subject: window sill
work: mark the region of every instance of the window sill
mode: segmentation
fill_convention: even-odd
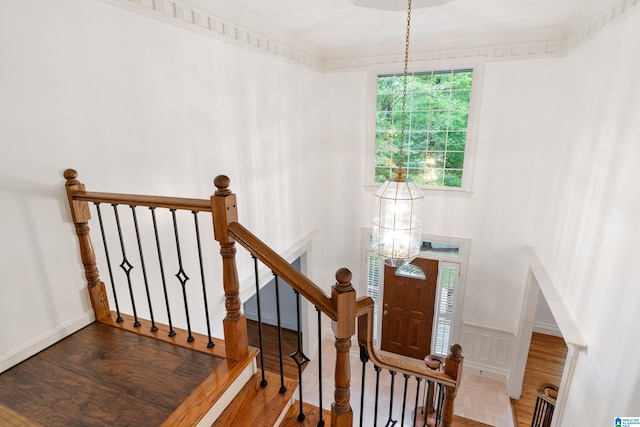
[[[471,196],[473,193],[473,191],[461,188],[434,187],[424,186],[418,186],[423,193],[436,192],[444,192],[453,194],[466,195]],[[368,184],[364,185],[366,191],[368,192],[375,193],[382,184],[376,184]]]

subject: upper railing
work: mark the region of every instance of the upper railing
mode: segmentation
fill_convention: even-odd
[[[152,216],[162,281],[165,287],[165,277],[155,213],[156,208],[165,208],[171,211],[180,271],[176,276],[182,285],[189,343],[194,341],[189,319],[189,307],[185,283],[188,278],[182,268],[181,246],[175,212],[179,210],[191,211],[194,219],[206,316],[209,322],[204,273],[197,216],[199,212],[211,212],[215,239],[220,243],[226,315],[223,321],[224,343],[211,337],[210,326],[207,347],[217,345],[229,360],[240,360],[249,354],[247,323],[241,308],[235,242],[239,243],[258,261],[268,267],[275,276],[284,279],[299,294],[317,308],[319,321],[321,312],[332,320],[336,352],[334,402],[331,406],[332,426],[353,426],[353,413],[350,402],[351,365],[349,355],[351,339],[356,333],[356,319],[359,318],[358,339],[363,351],[363,357],[374,362],[376,367],[426,380],[442,388],[440,425],[449,426],[453,417],[453,401],[458,384],[462,357],[457,346],[452,347],[454,353],[446,360],[443,373],[386,356],[379,355],[374,348],[372,336],[373,302],[369,297],[356,301],[356,294],[351,282],[351,273],[346,269],[339,269],[336,274],[336,284],[332,287],[330,296],[239,223],[235,195],[229,190],[229,178],[219,175],[214,181],[216,190],[209,200],[92,192],[86,191],[84,185],[77,180],[77,172],[71,169],[65,171],[67,194],[78,239],[92,306],[98,321],[120,322],[122,317],[117,309],[115,314],[111,313],[105,285],[100,279],[96,265],[96,258],[89,235],[90,201],[96,205],[104,241],[104,234],[100,204],[112,205],[119,234],[120,223],[117,205],[125,205],[131,208],[151,318],[151,332],[155,326],[143,252],[135,207],[148,207]],[[133,300],[133,289],[130,279],[130,271],[133,267],[129,265],[122,236],[119,235],[123,259],[121,266],[129,282],[129,292],[134,313],[134,330],[140,326]],[[170,304],[174,304],[164,288],[167,315],[170,320]],[[168,336],[176,333],[169,319]],[[299,366],[309,360],[304,356]]]

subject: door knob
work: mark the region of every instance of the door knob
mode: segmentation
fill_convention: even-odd
[[[383,312],[383,315],[387,315],[388,313],[387,309],[386,311],[385,309]]]
[[[385,309],[388,308],[388,304],[385,303],[384,306]]]

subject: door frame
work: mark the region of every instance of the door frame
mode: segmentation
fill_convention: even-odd
[[[459,334],[462,322],[462,315],[471,242],[471,239],[457,237],[426,234],[421,234],[422,241],[426,241],[453,244],[459,245],[459,253],[458,257],[453,257],[429,253],[422,253],[417,257],[435,260],[439,262],[436,295],[436,299],[440,292],[442,268],[442,262],[460,263],[458,282],[456,286],[455,313],[453,319],[453,327],[451,331],[451,343],[459,342]],[[357,290],[357,294],[363,296],[367,296],[367,272],[368,256],[373,252],[370,243],[372,229],[364,226],[361,230],[361,272],[363,280],[358,281],[359,286]],[[378,321],[374,323],[374,328],[377,334],[378,339],[375,344],[375,349],[380,350],[382,326],[382,316],[378,316]],[[381,305],[384,292],[384,274],[381,273],[379,285],[379,302]],[[436,339],[432,339],[431,346],[431,352]],[[435,329],[431,336],[435,338]],[[434,323],[434,330],[437,326],[436,321]],[[436,301],[436,311],[439,305]]]

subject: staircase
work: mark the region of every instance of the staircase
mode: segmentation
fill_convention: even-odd
[[[331,426],[350,427],[356,423],[351,404],[351,367],[349,355],[353,337],[357,335],[364,363],[371,361],[376,368],[388,370],[416,383],[418,392],[427,385],[437,391],[438,426],[450,427],[453,419],[453,406],[462,366],[461,347],[454,345],[442,372],[433,372],[425,367],[378,355],[373,345],[373,299],[366,297],[357,299],[350,270],[339,268],[329,295],[238,222],[236,196],[229,188],[230,178],[221,175],[214,179],[216,190],[209,200],[113,193],[88,192],[78,180],[76,170],[69,169],[64,172],[71,215],[77,236],[91,304],[97,321],[203,353],[220,353],[231,371],[244,366],[231,376],[239,378],[229,390],[221,386],[229,376],[210,376],[162,425],[212,425],[224,426],[287,425],[306,425],[295,405],[285,413],[293,398],[291,394],[301,380],[302,369],[309,360],[301,348],[301,299],[317,312],[317,342],[322,343],[322,323],[331,323],[334,337],[331,365],[323,367],[320,355],[318,372],[329,371],[333,373],[333,393],[323,393],[329,402],[319,403],[320,408],[331,407]],[[297,349],[293,354],[299,378],[285,386],[282,371],[279,378],[262,388],[264,371],[252,376],[256,354],[264,354],[261,342],[259,351],[249,346],[247,321],[242,311],[239,276],[236,264],[236,243],[248,251],[254,262],[256,294],[261,287],[259,269],[270,271],[275,278],[276,300],[278,305],[278,279],[282,279],[295,290],[297,302]],[[202,252],[198,214],[209,215],[209,224],[213,224],[213,234],[220,247],[221,265],[210,267],[222,272],[225,317],[222,322],[224,341],[212,337],[207,293],[212,291],[211,283],[220,283],[219,278],[207,278],[205,264],[209,262]],[[109,291],[99,275],[89,227],[92,211],[97,215],[110,284]],[[197,335],[191,328],[194,288],[200,288],[202,299],[196,304],[206,322],[207,335]],[[190,218],[196,230],[189,240],[197,243],[197,252],[193,244],[189,263],[183,263],[188,245],[181,244],[185,218]],[[112,262],[102,219],[108,210],[114,216],[108,223],[118,233],[111,239],[113,258],[119,258]],[[164,271],[165,260],[162,254],[168,248],[177,256],[169,263],[177,268],[170,273]],[[148,253],[154,255],[154,284],[146,279],[151,263]],[[181,295],[169,298],[167,290],[169,279]],[[128,303],[130,316],[120,312],[117,298]],[[171,319],[184,321],[180,340]],[[121,223],[129,224],[132,236],[123,238]],[[145,281],[134,283],[132,271],[141,271]],[[121,282],[119,290],[115,284],[113,270],[119,272]],[[154,319],[154,312],[163,314],[163,325]],[[139,318],[137,312],[148,312],[149,320]],[[144,215],[148,225],[139,227]],[[160,306],[152,307],[154,297]],[[152,248],[143,250],[145,241]],[[151,285],[163,285],[151,291]],[[199,275],[199,283],[192,280]]]

